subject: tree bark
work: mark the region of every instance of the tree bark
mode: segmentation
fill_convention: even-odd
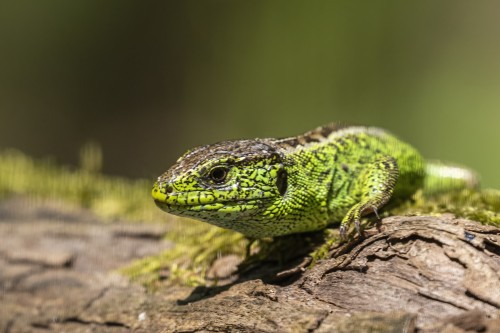
[[[360,243],[338,246],[331,251],[331,259],[321,261],[294,281],[275,285],[266,284],[257,279],[233,284],[229,289],[194,302],[172,308],[168,322],[174,332],[194,331],[223,332],[389,332],[437,332],[486,331],[491,332],[500,330],[499,312],[500,300],[500,229],[447,215],[440,217],[407,217],[397,216],[384,219],[381,232],[366,232],[369,236]]]
[[[16,314],[13,320],[3,327],[5,332],[15,332],[16,318],[31,321],[31,328],[41,327],[40,331],[74,331],[120,332],[415,332],[500,332],[500,229],[449,215],[439,217],[423,216],[406,217],[396,216],[384,219],[380,231],[368,230],[365,240],[336,246],[330,250],[331,258],[316,263],[313,268],[303,269],[306,257],[297,258],[296,267],[288,267],[285,273],[273,273],[274,281],[261,266],[242,275],[224,287],[171,288],[149,293],[141,287],[128,283],[108,283],[101,289],[92,288],[94,293],[60,295],[61,302],[51,302],[50,312],[70,301],[74,306],[66,317],[60,313],[57,322],[52,321],[42,306],[23,315],[7,307],[2,310]],[[88,298],[77,310],[78,297]],[[225,265],[225,275],[232,271]],[[9,300],[7,292],[3,300]],[[0,308],[0,324],[3,315]]]

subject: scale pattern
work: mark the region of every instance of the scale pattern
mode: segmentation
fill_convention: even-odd
[[[318,230],[334,222],[341,222],[341,235],[345,236],[351,222],[359,230],[359,221],[362,215],[377,211],[391,198],[407,198],[424,185],[437,189],[439,182],[425,171],[430,167],[436,175],[436,165],[427,163],[415,149],[382,129],[371,127],[331,125],[317,128],[299,136],[281,139],[232,140],[194,148],[186,153],[166,172],[158,178],[153,187],[152,194],[157,206],[169,213],[195,218],[221,227],[235,230],[254,238],[269,237]],[[459,178],[440,173],[438,179],[446,179],[447,189],[462,187],[474,182],[472,173],[465,170]]]

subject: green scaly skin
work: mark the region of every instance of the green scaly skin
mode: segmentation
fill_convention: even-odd
[[[378,211],[390,198],[401,199],[407,198],[421,188],[434,192],[476,185],[477,181],[473,173],[465,169],[448,165],[426,162],[414,148],[381,129],[370,127],[327,125],[296,137],[281,139],[260,139],[227,141],[195,148],[183,155],[169,170],[159,177],[151,192],[156,204],[167,213],[198,219],[221,227],[235,230],[253,238],[268,237],[319,230],[334,222],[341,222],[340,235],[344,238],[352,221],[360,233],[360,218],[366,214]]]

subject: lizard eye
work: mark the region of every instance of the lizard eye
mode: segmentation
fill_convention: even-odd
[[[229,170],[227,167],[220,167],[220,166],[212,169],[209,174],[210,179],[214,182],[219,184],[224,182],[228,174]]]

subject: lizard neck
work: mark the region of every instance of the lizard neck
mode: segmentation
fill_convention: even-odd
[[[318,145],[317,149],[307,148],[287,149],[282,152],[285,158],[285,169],[287,173],[287,190],[279,200],[282,208],[282,223],[288,226],[294,232],[302,232],[306,231],[317,230],[314,226],[320,224],[326,226],[329,221],[329,195],[334,174],[332,169],[333,161],[333,156],[328,154],[322,145]],[[308,222],[304,223],[305,218]]]

